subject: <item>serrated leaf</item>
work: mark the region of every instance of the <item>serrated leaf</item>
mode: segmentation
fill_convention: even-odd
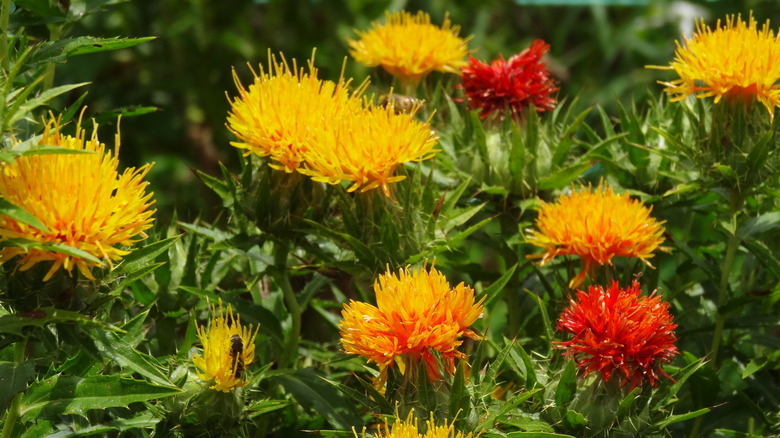
[[[569,359],[563,371],[559,382],[556,388],[554,398],[556,406],[564,408],[568,406],[574,398],[576,394],[576,367],[573,360]]]
[[[576,438],[570,435],[551,433],[543,432],[511,432],[506,434],[506,438]]]
[[[577,178],[584,172],[593,166],[593,164],[586,162],[580,162],[575,164],[559,169],[550,175],[539,179],[537,186],[540,190],[559,189],[566,186]]]
[[[18,238],[16,239],[8,239],[0,242],[0,248],[7,247],[16,247],[24,249],[28,251],[32,249],[38,249],[46,251],[56,252],[83,259],[99,265],[104,265],[102,260],[87,252],[64,244],[54,243],[42,243],[24,239]]]
[[[504,288],[511,279],[519,265],[515,264],[503,274],[502,274],[500,278],[495,281],[488,287],[483,290],[482,296],[486,297],[483,306],[486,308],[491,308],[491,304],[504,295]]]
[[[115,276],[122,274],[127,275],[142,269],[153,263],[157,256],[165,251],[176,242],[182,235],[178,235],[152,243],[140,248],[134,250],[128,255],[124,257],[121,263],[115,268],[113,272]]]
[[[6,362],[0,362],[0,381],[3,389],[0,393],[0,412],[4,412],[15,395],[25,389],[28,381],[32,380],[35,375],[32,361],[22,363]]]
[[[44,232],[49,232],[48,228],[33,215],[20,207],[16,206],[4,199],[0,198],[0,215],[4,215],[19,222],[32,226]]]
[[[50,62],[59,63],[64,62],[67,58],[71,56],[117,50],[132,47],[155,39],[157,37],[125,38],[100,38],[88,36],[64,39],[54,42],[45,42],[37,46],[35,51],[30,57],[29,61],[31,66]]]
[[[327,383],[310,369],[299,369],[292,373],[274,378],[287,391],[292,395],[304,409],[312,409],[324,417],[335,428],[347,430],[362,424],[362,422],[353,405],[345,396],[334,387]]]
[[[515,341],[510,341],[503,349],[499,350],[494,360],[486,370],[481,380],[480,389],[480,394],[491,394],[496,384],[496,379],[501,368],[504,362],[509,355]],[[489,340],[485,340],[495,349],[498,350],[497,345],[493,342]]]
[[[150,381],[159,385],[176,387],[159,368],[152,363],[151,359],[139,352],[114,333],[108,332],[101,330],[90,330],[90,335],[101,354],[117,363],[120,367],[129,369],[134,371],[150,380]]]
[[[672,415],[657,424],[658,429],[662,429],[672,424],[691,419],[695,418],[710,412],[711,409],[707,408],[703,408],[696,411],[692,411],[684,414],[676,415]]]
[[[754,234],[758,234],[777,228],[780,223],[780,212],[772,212],[763,214],[756,217],[752,217],[746,220],[740,225],[736,231],[736,235],[741,239],[746,239],[753,236]]]
[[[289,406],[289,402],[285,400],[272,400],[259,400],[253,402],[245,408],[247,413],[247,418],[252,419],[262,415],[282,409]]]
[[[487,418],[483,419],[475,429],[475,433],[487,428],[493,426],[497,418],[502,416],[544,389],[542,388],[538,388],[532,390],[526,391],[516,396],[502,404],[490,414]],[[518,433],[527,433],[525,432],[515,432]],[[535,432],[527,432],[530,433],[537,433]]]
[[[21,400],[20,413],[23,421],[30,421],[45,418],[57,418],[61,415],[77,414],[82,416],[88,411],[94,409],[103,409],[111,407],[126,407],[131,403],[163,398],[178,394],[180,389],[155,385],[148,382],[115,376],[96,376],[83,378],[74,376],[66,376],[56,375],[49,378],[30,385]]]
[[[122,332],[119,328],[101,322],[84,316],[76,312],[49,307],[47,308],[42,308],[21,314],[13,315],[11,314],[0,316],[0,333],[6,333],[19,335],[23,334],[22,330],[26,327],[42,327],[47,324],[52,323],[74,323],[86,327],[93,327],[105,330]]]
[[[450,418],[468,418],[471,410],[470,396],[470,391],[466,385],[465,376],[465,368],[469,366],[466,361],[461,361],[456,370],[453,380],[452,387],[450,391],[450,404],[449,408],[450,412]]]

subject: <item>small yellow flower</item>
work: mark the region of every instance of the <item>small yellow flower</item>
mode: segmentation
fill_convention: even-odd
[[[452,26],[448,17],[440,27],[431,24],[430,15],[420,10],[415,16],[406,11],[392,13],[386,11],[386,23],[372,22],[372,29],[366,32],[356,31],[360,39],[347,41],[351,48],[350,53],[356,61],[370,67],[382,66],[387,72],[405,82],[416,84],[423,77],[434,71],[453,73],[457,74],[466,63],[464,59],[468,53],[467,39],[458,38],[459,26]]]
[[[317,71],[312,60],[308,61],[308,73],[298,69],[296,61],[291,69],[282,54],[281,61],[269,53],[267,74],[261,64],[259,75],[253,71],[254,80],[247,90],[241,83],[234,70],[233,75],[239,94],[231,103],[231,110],[227,119],[228,127],[241,141],[230,143],[238,148],[247,150],[246,156],[253,153],[263,157],[270,156],[272,168],[292,172],[298,169],[312,141],[323,132],[329,130],[332,123],[344,114],[362,110],[361,95],[368,83],[363,84],[351,95],[348,89],[349,81],[341,77],[338,83],[317,79]]]
[[[555,203],[542,202],[535,224],[537,230],[527,230],[526,242],[546,250],[541,254],[532,255],[528,258],[541,258],[540,264],[543,265],[559,255],[579,255],[584,265],[583,271],[570,281],[569,288],[575,288],[581,285],[593,262],[599,265],[610,264],[613,257],[636,257],[652,268],[646,259],[653,256],[652,252],[663,242],[663,222],[659,222],[650,216],[651,210],[638,200],[633,200],[626,194],[615,194],[611,186],[601,185],[593,191],[591,187],[560,196]]]
[[[254,361],[255,345],[255,340],[259,327],[242,327],[239,314],[234,317],[232,308],[229,304],[225,313],[220,299],[218,309],[212,305],[211,309],[212,319],[208,329],[196,324],[198,336],[203,346],[203,356],[195,354],[192,359],[198,370],[198,376],[206,382],[215,381],[211,388],[219,391],[228,392],[249,383],[243,379],[244,371]]]
[[[148,183],[142,180],[152,166],[148,164],[138,169],[128,167],[121,174],[118,170],[118,155],[120,147],[119,130],[116,135],[113,155],[98,139],[96,126],[89,138],[78,122],[75,137],[62,134],[59,119],[52,118],[46,125],[38,144],[94,153],[88,154],[55,154],[22,156],[11,163],[0,164],[0,197],[32,214],[48,228],[47,232],[16,221],[8,216],[0,215],[0,241],[11,239],[24,239],[43,244],[63,244],[86,252],[111,264],[130,252],[119,246],[131,246],[136,242],[147,237],[143,230],[150,228],[153,221],[152,192],[144,192]],[[23,272],[39,262],[50,261],[54,262],[43,280],[48,280],[61,267],[71,273],[74,266],[87,278],[94,279],[89,268],[100,265],[79,257],[55,251],[8,246],[0,249],[0,264],[20,255],[17,265]]]
[[[401,180],[405,177],[393,174],[398,165],[405,162],[427,160],[439,152],[435,148],[438,138],[431,129],[429,123],[423,123],[414,119],[413,114],[400,113],[396,114],[391,104],[386,107],[371,106],[363,111],[345,116],[339,121],[335,122],[332,130],[321,132],[317,142],[313,143],[305,155],[306,159],[305,167],[298,170],[315,180],[335,184],[341,181],[351,181],[350,192],[361,188],[362,192],[381,187],[385,195],[390,197],[388,184]]]
[[[473,438],[472,432],[466,435],[455,430],[454,426],[454,422],[449,424],[446,422],[442,425],[436,426],[434,419],[434,414],[430,413],[430,419],[426,421],[426,428],[427,432],[423,433],[419,432],[418,419],[413,415],[414,411],[412,408],[405,421],[397,418],[391,428],[386,418],[384,425],[380,426],[378,431],[374,438]],[[360,438],[360,436],[353,430],[355,437]],[[361,437],[366,438],[364,429]]]
[[[424,268],[420,270],[401,269],[397,275],[389,270],[374,282],[377,306],[354,301],[344,305],[342,313],[343,320],[339,324],[342,345],[346,353],[360,355],[380,365],[380,384],[386,377],[387,367],[392,366],[397,359],[408,359],[407,364],[423,362],[432,381],[440,376],[438,360],[434,353],[439,353],[446,372],[454,373],[454,359],[466,356],[456,348],[462,343],[461,337],[480,339],[469,327],[479,318],[483,310],[482,301],[475,303],[473,289],[461,283],[452,289],[443,274],[431,267],[429,271]]]
[[[673,70],[679,75],[680,79],[660,83],[666,86],[665,92],[672,96],[672,101],[681,100],[691,95],[701,98],[713,96],[716,104],[723,98],[755,98],[765,106],[772,117],[775,107],[780,104],[780,39],[776,38],[768,20],[760,30],[752,14],[746,24],[740,16],[728,16],[724,26],[719,19],[714,30],[705,25],[703,20],[697,23],[696,32],[692,39],[684,39],[684,46],[677,42],[676,56],[669,66],[647,66],[653,68]]]

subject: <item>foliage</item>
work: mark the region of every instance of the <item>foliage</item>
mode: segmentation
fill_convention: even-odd
[[[215,2],[124,2],[113,0],[1,1],[0,167],[35,154],[73,153],[38,141],[47,113],[58,114],[66,132],[81,117],[84,126],[122,124],[123,166],[157,161],[148,176],[158,212],[148,238],[112,264],[67,242],[40,243],[2,235],[0,246],[50,252],[91,261],[93,279],[77,271],[59,270],[43,281],[51,265],[16,266],[15,260],[0,263],[0,438],[44,436],[334,436],[380,435],[375,427],[413,418],[483,437],[768,436],[780,433],[780,286],[777,131],[780,121],[749,100],[726,103],[697,98],[670,103],[654,80],[668,81],[671,73],[643,67],[668,64],[682,28],[698,16],[715,19],[740,10],[729,2],[688,3],[696,17],[682,17],[683,3],[659,0],[632,7],[531,5],[526,2],[402,3],[406,11],[426,10],[437,25],[448,16],[480,61],[522,52],[537,38],[551,45],[546,64],[559,90],[555,107],[543,113],[532,107],[481,117],[479,110],[469,110],[455,73],[434,72],[412,85],[347,59],[348,42],[399,2],[259,1],[226,7]],[[315,47],[319,79],[353,78],[353,90],[371,73],[364,103],[380,107],[400,85],[410,94],[419,121],[429,121],[438,139],[436,158],[399,165],[387,190],[350,191],[351,183],[327,184],[268,166],[269,159],[229,147],[234,138],[225,123],[235,89],[230,67],[245,85],[255,64],[278,52],[302,66]],[[643,204],[663,227],[664,251],[654,251],[651,268],[636,258],[620,257],[582,272],[588,285],[641,283],[643,292],[673,316],[677,341],[650,380],[637,370],[630,385],[579,369],[577,358],[560,348],[569,338],[558,319],[574,295],[568,284],[582,271],[577,252],[536,264],[539,249],[527,242],[540,208],[587,184],[605,184]],[[373,287],[382,273],[433,265],[454,285],[464,282],[485,309],[454,352],[406,349],[426,356],[424,363],[401,354],[378,367],[340,344],[341,311],[349,303],[377,303]],[[224,348],[212,355],[230,363],[220,372],[236,383],[225,392],[212,390],[191,359],[203,356],[203,332],[218,302],[236,314],[220,321]],[[47,226],[30,213],[0,198],[0,214],[42,231]],[[757,20],[780,21],[769,1],[748,4]],[[258,329],[256,337],[244,336],[237,324]],[[450,307],[427,321],[454,318]],[[436,321],[420,333],[437,334]],[[62,193],[77,202],[79,193]]]

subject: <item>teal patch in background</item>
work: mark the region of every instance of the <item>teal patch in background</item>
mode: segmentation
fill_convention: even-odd
[[[613,5],[622,6],[644,6],[649,4],[651,0],[515,0],[517,4],[526,5],[539,5],[560,6],[564,5],[569,6],[583,6],[604,5],[615,6]]]

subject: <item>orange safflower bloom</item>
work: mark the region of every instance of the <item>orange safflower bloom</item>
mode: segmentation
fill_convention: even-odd
[[[360,355],[380,365],[380,383],[386,379],[387,367],[392,366],[395,360],[403,357],[413,362],[424,362],[430,380],[440,378],[439,365],[434,353],[439,353],[445,370],[450,373],[455,372],[454,359],[466,356],[456,348],[462,343],[461,336],[477,340],[479,336],[469,328],[482,314],[484,297],[475,303],[473,289],[461,283],[452,289],[443,274],[432,267],[418,270],[401,269],[397,275],[389,270],[375,281],[376,306],[352,300],[344,306],[342,313],[343,320],[339,324],[342,345],[346,353]]]
[[[121,247],[128,247],[147,237],[144,231],[150,228],[154,219],[152,192],[146,192],[147,183],[143,179],[150,169],[151,164],[119,171],[118,155],[120,147],[119,129],[116,133],[113,154],[97,138],[97,125],[89,137],[78,122],[75,137],[61,133],[60,120],[53,118],[46,123],[43,134],[37,144],[90,153],[74,153],[29,155],[20,157],[12,162],[0,164],[0,197],[32,214],[46,227],[46,232],[0,214],[0,241],[22,239],[41,244],[62,244],[86,252],[110,265],[131,252]],[[89,268],[103,265],[74,255],[40,248],[27,249],[15,246],[5,246],[0,251],[0,264],[20,255],[17,265],[22,272],[40,262],[53,261],[52,265],[43,280],[47,281],[60,267],[71,273],[74,266],[87,278],[94,279]]]
[[[767,21],[760,30],[752,14],[746,24],[740,16],[727,16],[725,24],[718,20],[714,30],[705,25],[703,20],[696,23],[696,32],[692,39],[685,38],[683,46],[678,42],[674,61],[668,66],[647,66],[651,68],[674,70],[681,78],[668,82],[658,82],[666,86],[665,92],[672,96],[672,101],[678,101],[692,95],[702,98],[713,96],[716,104],[723,98],[755,98],[764,105],[772,117],[776,106],[780,105],[780,40],[774,34]]]
[[[227,121],[228,127],[241,141],[230,143],[235,147],[247,150],[246,156],[253,153],[263,157],[269,156],[272,161],[268,164],[275,169],[292,172],[299,168],[306,152],[319,135],[329,130],[331,125],[346,114],[363,110],[361,96],[368,82],[362,84],[353,94],[348,91],[349,81],[341,77],[337,83],[317,78],[317,70],[314,66],[313,59],[308,61],[308,73],[298,69],[295,59],[291,69],[282,54],[281,61],[269,53],[267,74],[261,64],[259,74],[252,71],[254,79],[248,90],[241,84],[234,69],[233,77],[240,96],[233,99]]]
[[[416,84],[423,77],[434,71],[457,73],[466,63],[464,59],[468,53],[467,39],[458,38],[459,26],[452,26],[448,17],[440,27],[431,24],[429,15],[421,10],[415,16],[406,11],[392,13],[386,12],[386,23],[372,22],[373,28],[366,32],[356,31],[360,39],[347,41],[351,48],[350,53],[356,61],[370,67],[382,66],[387,72],[405,82]]]
[[[598,371],[606,382],[616,376],[622,386],[629,382],[632,389],[640,385],[646,379],[652,386],[656,386],[659,379],[658,373],[669,377],[661,368],[662,364],[670,361],[678,352],[674,330],[677,326],[669,312],[669,304],[658,295],[640,296],[640,285],[635,279],[629,288],[621,289],[616,281],[606,290],[600,286],[588,286],[588,292],[579,290],[561,315],[557,325],[558,329],[575,335],[568,341],[554,343],[558,347],[566,350],[564,354],[572,357],[584,374]]]
[[[361,193],[381,186],[385,195],[390,197],[389,184],[406,178],[393,174],[396,167],[404,162],[425,160],[435,156],[438,136],[432,131],[428,122],[424,123],[415,120],[414,114],[396,113],[392,104],[385,107],[370,106],[363,111],[349,115],[335,122],[333,129],[321,133],[317,140],[305,154],[305,167],[300,172],[311,176],[313,180],[336,184],[342,181],[350,181],[353,185],[347,190],[352,191],[361,188]]]
[[[664,241],[662,224],[650,216],[651,210],[638,200],[632,200],[628,194],[615,194],[611,186],[601,185],[594,190],[589,187],[563,195],[554,203],[540,201],[541,205],[535,224],[536,230],[527,230],[526,242],[543,248],[546,252],[528,256],[530,258],[541,258],[540,264],[543,265],[559,255],[579,255],[582,261],[583,271],[570,281],[569,287],[573,289],[582,284],[588,271],[593,263],[600,265],[611,264],[613,257],[637,257],[647,265],[653,267],[646,259],[652,257],[655,249],[666,249],[658,246]]]
[[[234,316],[231,305],[224,310],[220,299],[219,307],[211,306],[212,319],[208,328],[196,324],[197,334],[203,346],[203,355],[196,354],[192,356],[193,363],[198,367],[197,373],[201,380],[214,383],[210,388],[218,391],[229,392],[248,383],[244,378],[244,372],[254,359],[255,347],[255,339],[259,329],[259,325],[254,328],[242,326],[240,315]]]

